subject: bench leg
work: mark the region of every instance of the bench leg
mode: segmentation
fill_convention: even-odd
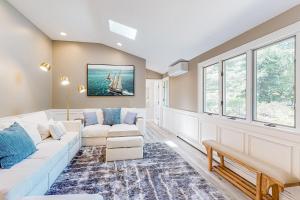
[[[219,153],[218,154],[218,155],[220,159],[220,166],[223,167],[225,166],[224,161],[224,156]]]
[[[279,186],[276,184],[272,186],[272,200],[279,200]]]
[[[212,148],[210,147],[206,147],[207,152],[208,164],[208,170],[211,171],[212,171]]]
[[[262,200],[262,173],[257,173],[256,178],[256,200]]]

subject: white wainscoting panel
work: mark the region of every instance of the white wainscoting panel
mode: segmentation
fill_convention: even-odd
[[[224,145],[228,146],[236,150],[241,152],[245,152],[244,149],[244,141],[245,135],[244,133],[237,130],[223,127],[220,127],[220,140],[219,142]]]
[[[264,161],[268,163],[278,167],[284,170],[289,173],[292,173],[292,147],[290,146],[274,142],[272,140],[268,140],[254,136],[250,136],[248,141],[249,145],[248,144],[249,150],[248,149],[249,155],[250,155],[262,161]]]
[[[200,132],[201,136],[201,140],[200,143],[205,140],[218,140],[217,129],[217,128],[216,124],[207,122],[201,122],[201,131],[200,129],[201,133]]]
[[[291,174],[300,178],[300,133],[256,125],[255,123],[247,123],[239,121],[234,121],[204,114],[185,111],[164,107],[163,110],[162,128],[163,128],[173,133],[200,150],[207,153],[202,145],[202,141],[210,139],[216,140],[220,143],[246,154],[271,164],[280,168]],[[300,199],[300,187],[295,187],[293,188],[287,188],[285,192],[282,195],[282,199]],[[246,171],[239,166],[231,163],[230,163],[227,164],[235,171]],[[248,177],[252,177],[246,173],[241,176]]]

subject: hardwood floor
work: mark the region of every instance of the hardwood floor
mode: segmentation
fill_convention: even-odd
[[[207,167],[207,159],[205,155],[200,151],[196,149],[171,133],[158,127],[158,126],[151,122],[147,122],[146,127],[147,130],[144,138],[146,143],[159,142],[163,142],[165,143],[178,153],[197,171],[205,178],[215,185],[221,190],[225,193],[231,198],[237,200],[248,200],[250,199],[224,179],[220,177],[216,174],[208,172]]]

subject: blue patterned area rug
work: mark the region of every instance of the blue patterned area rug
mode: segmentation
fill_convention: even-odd
[[[101,195],[106,200],[143,200],[190,200],[224,200],[230,199],[192,168],[183,158],[164,143],[149,143],[144,145],[144,159],[140,160],[134,160],[120,161],[105,163],[105,147],[83,147],[78,153],[67,167],[58,178],[47,193],[47,195],[73,194],[80,194],[84,193]]]

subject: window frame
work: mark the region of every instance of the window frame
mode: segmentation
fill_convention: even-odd
[[[207,67],[213,67],[211,66],[217,65],[218,67],[218,93],[220,93],[220,86],[219,88],[220,80],[220,65],[219,67],[220,63],[218,62],[215,63],[210,65],[208,65],[202,68],[202,83],[203,87],[202,98],[203,96],[202,101],[203,101],[202,106],[202,112],[209,115],[213,115],[218,116],[220,112],[220,107],[219,105],[220,97],[218,97],[218,108],[219,112],[218,113],[206,112],[205,109],[205,104],[206,106],[205,101],[206,97],[205,93],[206,89],[205,80],[205,69],[209,68]]]
[[[248,75],[248,57],[247,52],[245,52],[225,59],[221,60],[222,64],[222,70],[221,74],[222,80],[222,95],[221,100],[222,112],[222,116],[227,118],[234,119],[246,120],[247,118],[247,97],[248,93],[247,93]],[[225,110],[225,102],[227,101],[223,100],[226,98],[226,91],[225,86],[226,88],[225,79],[225,75],[226,77],[224,62],[228,61],[228,60],[236,58],[243,55],[245,55],[246,63],[246,88],[245,86],[246,91],[245,102],[245,116],[244,118],[240,117],[233,116],[227,115],[224,114]]]
[[[251,114],[252,112],[252,117],[251,121],[256,122],[262,123],[265,125],[275,125],[275,127],[284,127],[296,129],[297,125],[297,112],[296,108],[297,102],[297,80],[296,82],[297,74],[297,36],[295,33],[294,35],[278,40],[272,42],[254,49],[252,51],[252,60],[253,58],[252,65],[252,92],[252,109]],[[294,38],[294,103],[295,101],[294,110],[294,125],[292,126],[281,124],[271,122],[267,122],[259,120],[257,120],[257,71],[257,67],[256,63],[257,59],[257,54],[256,52],[261,49],[272,46],[276,44],[287,40],[291,39]]]

